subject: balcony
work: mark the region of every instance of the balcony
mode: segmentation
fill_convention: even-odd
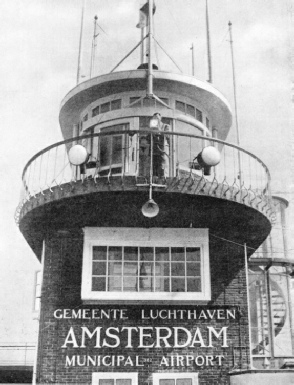
[[[110,226],[111,218],[117,222],[120,216],[122,225],[144,227],[154,222],[157,226],[196,227],[214,228],[214,233],[219,236],[232,233],[232,237],[239,242],[245,242],[248,237],[251,247],[258,247],[270,232],[270,222],[273,215],[270,187],[270,174],[264,163],[254,155],[235,145],[207,137],[175,132],[164,131],[117,129],[66,140],[50,146],[36,154],[26,165],[23,172],[23,198],[16,211],[16,220],[23,232],[28,232],[28,221],[53,221],[60,228],[86,225],[81,218],[87,212],[96,212],[95,217],[99,219],[95,225]],[[221,161],[206,174],[197,162],[197,156],[205,146],[214,146],[220,151]],[[68,151],[74,144],[82,144],[90,154],[87,163],[80,166],[73,166],[68,160]],[[150,185],[154,197],[160,208],[160,213],[153,221],[142,216],[141,205],[147,201]],[[94,218],[87,216],[87,225],[92,225]],[[67,214],[71,219],[70,223],[66,221]],[[60,215],[61,209],[65,211]]]

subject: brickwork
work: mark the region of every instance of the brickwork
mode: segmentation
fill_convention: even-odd
[[[91,384],[93,372],[106,371],[138,372],[140,385],[152,385],[152,372],[199,372],[199,384],[229,384],[228,372],[234,368],[246,368],[248,363],[248,348],[249,344],[246,284],[243,248],[210,236],[210,257],[212,292],[212,301],[206,305],[166,305],[118,304],[106,305],[98,304],[84,305],[81,300],[81,279],[83,240],[81,235],[62,237],[50,234],[46,240],[45,261],[42,295],[38,365],[38,383],[50,383]],[[96,327],[102,327],[101,334],[103,336],[107,328],[140,327],[153,327],[152,336],[146,340],[150,346],[153,342],[153,332],[156,327],[172,328],[176,327],[185,328],[193,334],[199,329],[206,344],[208,327],[213,327],[218,331],[227,326],[228,347],[222,347],[222,339],[213,337],[213,347],[196,347],[175,348],[162,346],[157,348],[139,347],[140,342],[137,332],[132,333],[132,348],[125,347],[129,344],[126,332],[120,332],[120,345],[115,348],[107,347],[95,348],[96,338],[88,338],[85,349],[81,347],[81,329],[85,325],[92,333]],[[124,309],[129,319],[56,319],[53,312],[57,309],[106,309]],[[237,315],[236,319],[188,319],[187,313],[177,313],[177,319],[147,319],[151,311],[163,311],[196,310],[199,315],[202,309],[224,309],[235,310]],[[98,360],[97,356],[119,356],[130,357],[133,366],[125,361],[119,365],[111,366],[93,366],[93,360]],[[75,349],[71,343],[66,348],[62,348],[72,326],[79,346]],[[192,361],[187,365],[185,356],[204,356],[213,356],[212,360],[208,360],[208,365],[202,364],[202,358],[197,359],[198,365]],[[66,366],[66,356],[70,357],[76,356],[75,366]],[[166,362],[172,363],[171,356],[184,356],[173,362],[175,366],[166,367]],[[184,343],[185,338],[182,328],[179,332],[180,345]],[[219,366],[217,356],[225,356]],[[146,319],[142,319],[142,309],[144,309]],[[163,365],[162,357],[166,358]],[[86,357],[90,357],[89,364]],[[112,345],[115,340],[111,339]]]

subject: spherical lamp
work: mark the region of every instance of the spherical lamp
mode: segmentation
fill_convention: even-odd
[[[148,218],[152,218],[158,215],[159,211],[159,207],[153,199],[149,199],[142,207],[141,212],[142,210],[143,215]]]
[[[84,146],[77,144],[73,146],[72,146],[68,153],[69,160],[72,165],[78,166],[83,164],[86,163],[89,157],[89,155],[86,148]]]

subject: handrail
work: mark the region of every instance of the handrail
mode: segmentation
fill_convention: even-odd
[[[245,153],[259,162],[265,169],[270,181],[271,180],[270,173],[268,168],[262,160],[252,153],[235,144],[218,139],[210,137],[205,137],[200,135],[196,135],[177,132],[159,132],[152,130],[132,130],[115,130],[104,132],[85,135],[81,136],[77,136],[72,138],[61,141],[46,147],[42,150],[35,154],[26,164],[23,171],[22,176],[23,177],[27,169],[34,160],[51,149],[57,147],[61,145],[80,140],[103,136],[107,136],[123,134],[130,134],[134,135],[139,133],[144,134],[153,133],[166,135],[187,137],[196,139],[207,140],[225,145],[236,149]]]

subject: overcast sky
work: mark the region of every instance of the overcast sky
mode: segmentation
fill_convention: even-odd
[[[36,321],[32,321],[33,272],[39,267],[36,258],[24,240],[14,222],[14,212],[19,200],[22,170],[29,158],[43,148],[62,139],[58,122],[59,105],[62,99],[76,84],[77,61],[82,0],[0,0],[1,96],[0,110],[2,137],[0,144],[1,164],[1,265],[0,281],[1,285],[0,342],[22,342],[31,341],[35,339]],[[228,21],[232,21],[235,57],[239,121],[241,145],[261,158],[269,166],[273,180],[273,191],[290,199],[290,141],[292,133],[291,118],[291,53],[290,49],[291,19],[294,15],[293,7],[290,0],[209,0],[213,73],[213,84],[228,98],[233,108],[233,94],[231,60],[228,31]],[[141,31],[135,27],[139,19],[139,9],[143,2],[139,0],[86,0],[84,27],[82,74],[86,80],[89,75],[91,43],[93,31],[93,17],[97,15],[99,24],[105,32],[100,29],[97,41],[97,75],[109,72],[139,41]],[[205,0],[156,0],[155,37],[182,69],[184,73],[191,74],[191,43],[195,49],[195,76],[203,80],[207,79],[207,69],[205,35]],[[177,68],[167,56],[158,48],[160,69],[177,72]],[[139,65],[139,51],[137,51],[117,70],[134,69]],[[234,125],[228,141],[235,142]]]

